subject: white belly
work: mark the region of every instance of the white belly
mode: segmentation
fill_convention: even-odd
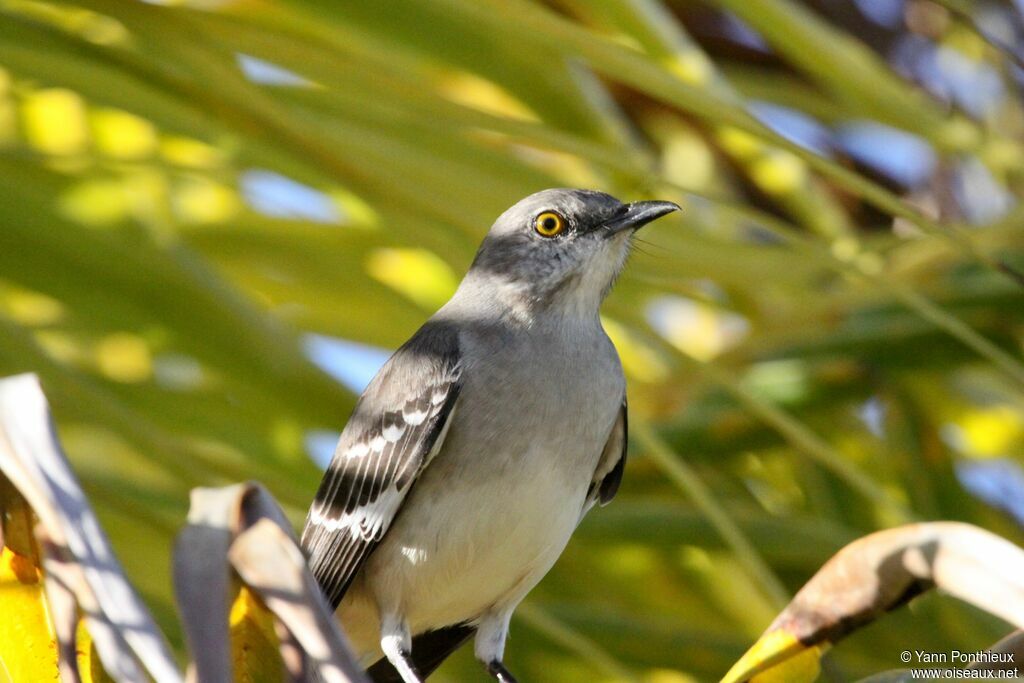
[[[554,468],[540,466],[541,454],[523,454],[519,478],[495,478],[451,487],[452,479],[441,474],[442,468],[430,471],[438,463],[436,459],[406,501],[406,506],[368,561],[339,608],[340,617],[359,654],[377,654],[379,631],[378,603],[404,615],[413,634],[479,618],[486,613],[517,603],[540,581],[561,554],[579,520],[590,477],[582,476],[570,482]],[[444,494],[438,483],[445,476]]]

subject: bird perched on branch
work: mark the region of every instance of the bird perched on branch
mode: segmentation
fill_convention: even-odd
[[[554,188],[525,198],[496,219],[454,296],[390,358],[359,399],[311,506],[301,540],[313,572],[359,656],[375,681],[419,682],[475,633],[475,655],[499,682],[515,681],[502,662],[511,613],[555,563],[581,519],[596,503],[608,503],[619,488],[626,457],[627,416],[624,378],[617,352],[601,326],[598,309],[625,263],[634,231],[679,207],[671,202],[645,201],[626,204],[598,191]]]

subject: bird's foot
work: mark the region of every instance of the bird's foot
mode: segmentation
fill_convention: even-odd
[[[410,651],[411,639],[408,633],[408,626],[403,622],[389,620],[382,627],[382,633],[386,633],[381,640],[381,648],[386,658],[395,669],[403,683],[422,683],[423,679],[415,667]]]
[[[494,660],[487,664],[487,671],[500,683],[517,683],[516,679],[500,661]]]
[[[404,683],[423,683],[423,679],[413,663],[412,657],[410,652],[404,648],[398,650],[394,659],[388,657]]]

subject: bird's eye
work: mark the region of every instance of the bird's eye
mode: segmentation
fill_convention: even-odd
[[[542,236],[547,237],[554,237],[563,231],[566,223],[560,214],[553,212],[545,212],[537,216],[534,225],[536,232]]]

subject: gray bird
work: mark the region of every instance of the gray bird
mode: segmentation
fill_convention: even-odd
[[[616,350],[601,326],[598,309],[626,261],[633,233],[648,222],[680,208],[672,202],[648,201],[625,204],[599,191],[554,188],[526,197],[497,218],[454,296],[389,359],[359,399],[309,511],[302,537],[312,570],[361,660],[375,681],[418,682],[475,633],[475,655],[499,682],[515,682],[502,660],[511,615],[520,602],[551,568],[584,515],[596,504],[610,501],[619,487],[626,458],[627,415],[624,377]]]

